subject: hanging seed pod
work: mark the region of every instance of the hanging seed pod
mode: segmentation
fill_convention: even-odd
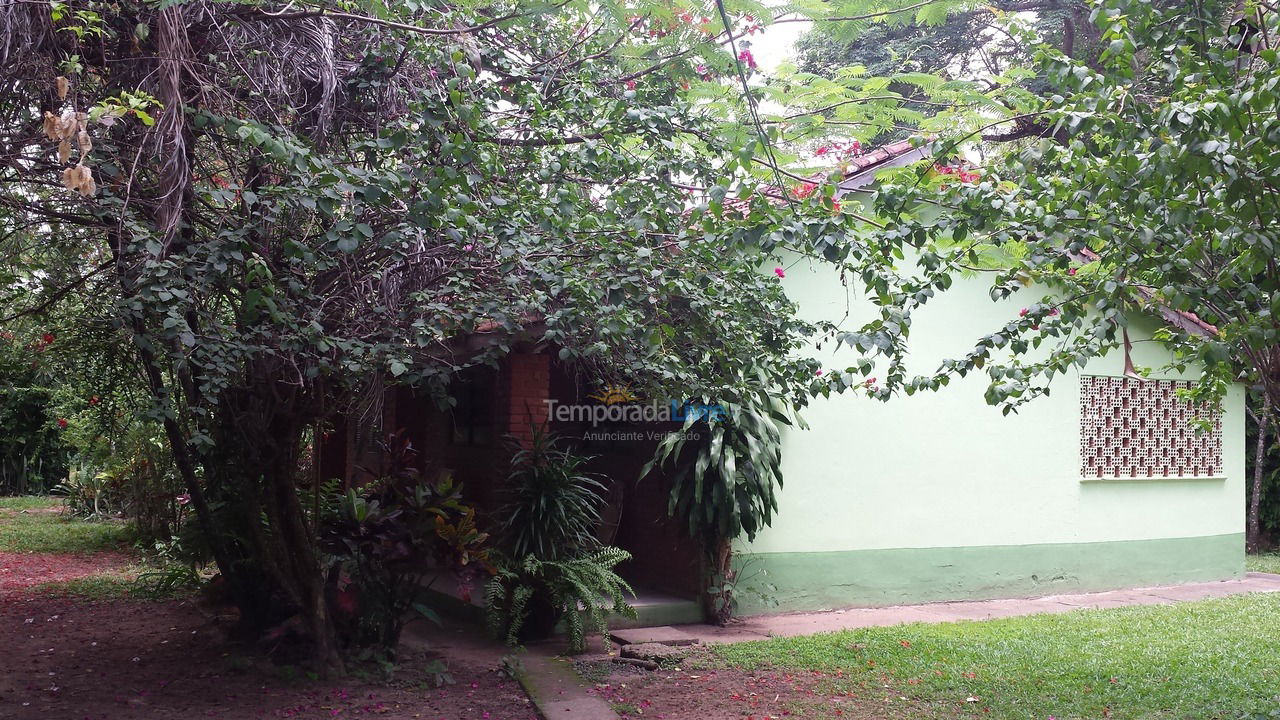
[[[96,194],[96,183],[93,178],[91,169],[83,164],[78,164],[64,172],[64,185],[78,192],[83,196],[87,197]]]
[[[57,124],[55,140],[69,139],[75,135],[79,128],[75,111],[68,109],[59,119]]]
[[[47,139],[52,140],[57,139],[58,117],[47,111],[43,115],[43,131]]]
[[[69,160],[71,152],[71,144],[68,140],[64,139],[58,143],[57,153],[60,163],[65,164]]]
[[[80,152],[82,158],[90,153],[93,149],[93,145],[90,137],[86,130],[81,129],[77,136],[77,142]]]
[[[56,79],[56,86],[57,94],[60,100],[65,100],[69,90],[69,82],[67,78],[59,75]]]

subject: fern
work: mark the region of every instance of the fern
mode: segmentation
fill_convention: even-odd
[[[518,644],[521,631],[528,619],[531,600],[537,592],[545,592],[552,607],[564,621],[570,652],[583,652],[586,648],[586,632],[590,629],[606,632],[610,613],[634,619],[637,614],[626,598],[635,594],[630,585],[613,571],[616,566],[630,558],[630,553],[614,547],[604,547],[583,556],[561,560],[540,560],[531,554],[511,563],[503,563],[485,588],[488,624],[493,633],[512,645]]]

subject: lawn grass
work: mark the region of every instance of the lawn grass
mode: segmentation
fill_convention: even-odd
[[[1246,569],[1251,572],[1262,572],[1280,574],[1280,552],[1266,553],[1268,554],[1252,555],[1246,555]]]
[[[12,496],[0,497],[0,510],[14,510],[16,511],[38,509],[45,509],[59,505],[61,501],[56,498],[45,496],[39,496],[25,495],[23,496]]]
[[[66,517],[59,513],[48,511],[60,504],[54,498],[8,497],[0,499],[0,552],[47,552],[88,553],[111,549],[122,549],[128,538],[128,530],[124,523],[113,521],[88,521]]]
[[[827,673],[834,693],[852,692],[890,707],[901,699],[912,707],[911,717],[977,716],[1001,719],[1136,718],[1271,718],[1280,701],[1280,594],[1254,594],[1176,605],[1093,610],[975,622],[903,625],[715,647],[712,662],[743,668],[818,671]]]
[[[124,573],[118,574],[106,574],[83,577],[64,581],[46,583],[32,587],[29,593],[49,597],[70,597],[88,599],[111,599],[139,595],[136,568],[131,568]]]

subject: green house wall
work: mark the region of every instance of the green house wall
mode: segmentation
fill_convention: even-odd
[[[939,391],[882,402],[851,394],[818,401],[800,413],[810,428],[785,432],[783,460],[785,482],[773,526],[738,549],[743,588],[738,594],[743,614],[1027,595],[1230,578],[1243,574],[1244,402],[1242,387],[1230,389],[1222,414],[1224,473],[1219,478],[1081,481],[1079,441],[1079,373],[1055,378],[1051,393],[1006,416],[983,400],[987,377],[980,372]],[[1034,288],[1001,303],[989,299],[987,278],[966,278],[917,314],[911,334],[911,364],[916,372],[932,372],[942,358],[961,354],[976,338],[997,329],[1045,292]],[[785,286],[805,317],[833,319],[852,309],[845,327],[856,327],[871,313],[869,305],[802,260],[788,264]],[[1155,369],[1168,363],[1169,352],[1150,338],[1158,323],[1138,316],[1130,329],[1135,363]],[[1121,352],[1090,363],[1080,374],[1119,376],[1124,368]],[[846,350],[813,351],[830,368],[847,367]],[[1175,379],[1181,376],[1157,371],[1151,377]]]

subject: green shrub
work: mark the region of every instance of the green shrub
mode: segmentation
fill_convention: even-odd
[[[635,618],[636,612],[626,601],[626,595],[635,595],[632,589],[612,568],[630,558],[630,553],[614,547],[603,547],[588,555],[562,560],[541,560],[532,555],[502,563],[486,589],[486,601],[490,628],[510,645],[518,644],[531,620],[548,622],[552,625],[563,618],[571,652],[583,652],[586,648],[585,632],[588,626],[602,632],[606,630],[609,613]],[[539,612],[550,612],[547,618],[537,618]]]
[[[469,573],[488,571],[487,536],[476,528],[474,509],[462,502],[460,489],[446,473],[433,482],[422,481],[414,465],[415,454],[407,437],[397,432],[382,445],[388,465],[384,476],[358,489],[351,489],[330,503],[321,524],[320,547],[329,554],[328,586],[340,642],[347,651],[380,659],[393,653],[403,628],[412,612],[436,620],[435,614],[425,605],[424,579],[431,566]]]

